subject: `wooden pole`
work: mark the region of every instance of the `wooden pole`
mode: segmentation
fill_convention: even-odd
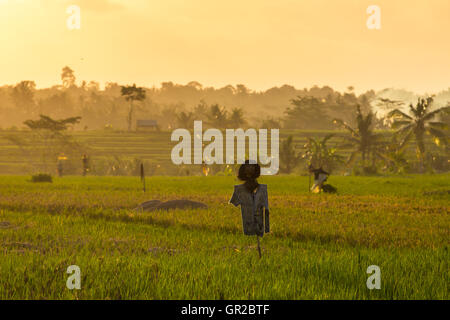
[[[310,193],[311,191],[311,173],[309,173],[309,186],[308,189]]]
[[[143,191],[145,194],[146,190],[145,175],[144,170],[144,166],[142,162],[140,166],[141,181],[143,185]]]
[[[257,245],[259,256],[260,259],[262,257],[261,253],[260,242],[260,238],[257,234]]]

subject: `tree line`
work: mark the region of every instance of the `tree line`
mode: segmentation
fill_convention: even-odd
[[[354,107],[357,103],[364,112],[394,108],[395,103],[388,99],[379,99],[375,91],[371,90],[359,95],[355,94],[353,87],[348,87],[345,93],[341,93],[327,86],[299,89],[286,85],[259,92],[251,90],[242,84],[220,88],[205,87],[195,81],[182,85],[166,82],[162,83],[160,88],[141,88],[134,85],[120,85],[116,83],[107,83],[104,89],[100,90],[100,84],[94,81],[77,83],[74,70],[66,66],[61,71],[61,84],[48,88],[38,89],[33,81],[22,81],[17,84],[0,87],[0,128],[24,127],[23,122],[29,119],[37,119],[41,113],[58,119],[79,116],[83,119],[74,128],[78,130],[102,129],[133,130],[136,119],[157,119],[160,130],[170,130],[179,126],[187,127],[192,120],[202,120],[220,128],[226,126],[236,127],[240,126],[313,130],[334,130],[332,119],[339,117],[351,125],[355,125],[353,114]],[[376,116],[374,120],[378,128],[385,128],[385,123]]]
[[[404,112],[398,108],[401,104],[388,101],[396,107],[386,115],[386,120],[391,120],[389,127],[393,130],[393,134],[388,138],[385,132],[376,131],[375,114],[371,111],[365,114],[361,111],[361,106],[357,104],[354,116],[356,125],[352,126],[342,119],[333,119],[331,123],[347,131],[347,135],[340,135],[343,142],[331,147],[327,144],[335,134],[328,134],[323,139],[309,137],[307,142],[303,147],[304,151],[296,153],[292,135],[282,142],[280,153],[280,165],[281,172],[290,173],[302,160],[306,160],[306,164],[311,168],[324,168],[330,172],[343,163],[348,168],[360,168],[363,174],[373,174],[377,173],[381,164],[384,170],[393,173],[417,172],[422,173],[426,171],[431,172],[435,170],[448,171],[450,167],[449,163],[450,153],[448,142],[448,137],[450,105],[439,108],[433,108],[433,97],[418,98],[417,103],[409,105],[409,112]],[[413,162],[407,156],[405,150],[409,142],[415,145],[417,161]],[[438,153],[432,153],[426,149],[426,135],[438,148]],[[339,149],[351,149],[350,157],[346,160],[338,153]]]

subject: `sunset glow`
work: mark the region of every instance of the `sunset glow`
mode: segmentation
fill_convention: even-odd
[[[75,70],[78,80],[127,83],[132,81],[146,86],[159,85],[163,80],[183,84],[195,80],[206,86],[220,87],[228,84],[245,83],[250,89],[261,90],[287,83],[300,88],[315,85],[329,85],[341,91],[352,84],[357,91],[390,87],[403,88],[419,93],[440,91],[448,88],[450,69],[450,44],[448,40],[450,3],[446,0],[414,1],[399,0],[395,1],[380,0],[376,3],[381,9],[382,29],[370,31],[366,26],[367,14],[366,9],[373,1],[340,1],[258,0],[236,1],[168,0],[164,1],[84,0],[63,1],[51,0],[0,0],[0,58],[1,64],[0,85],[13,84],[25,79],[35,80],[38,88],[60,83],[60,69],[67,64]],[[74,4],[81,8],[81,30],[70,30],[66,27],[67,7]]]

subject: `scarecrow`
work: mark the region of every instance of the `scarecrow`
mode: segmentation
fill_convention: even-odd
[[[310,173],[314,173],[314,183],[312,187],[310,189],[311,192],[316,193],[324,192],[329,193],[336,193],[337,189],[329,184],[325,184],[325,180],[326,182],[330,173],[324,171],[321,166],[319,169],[315,169],[312,167],[309,168]]]
[[[239,185],[235,185],[233,194],[229,202],[235,206],[241,206],[242,222],[244,234],[251,236],[256,235],[257,239],[259,257],[261,258],[260,239],[266,233],[270,232],[268,198],[267,185],[258,183],[256,179],[260,176],[260,166],[256,163],[251,163],[247,160],[239,167],[238,178],[245,183]]]

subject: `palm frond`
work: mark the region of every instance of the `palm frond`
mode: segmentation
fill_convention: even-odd
[[[439,129],[447,130],[448,129],[448,125],[446,123],[442,122],[428,122],[428,125],[434,128]]]
[[[394,135],[401,136],[408,133],[408,132],[413,130],[414,124],[412,121],[410,124],[401,128],[394,133],[396,134]]]
[[[333,123],[338,125],[348,130],[349,131],[354,135],[358,136],[358,135],[353,128],[352,128],[342,120],[338,119],[335,119],[334,118]]]
[[[358,152],[356,151],[352,153],[347,161],[347,166],[349,167],[353,165],[357,158],[358,154]]]
[[[410,130],[407,135],[403,138],[399,145],[399,150],[403,150],[405,148],[407,144],[410,140],[413,134],[412,130],[411,132]]]
[[[327,135],[323,138],[321,143],[324,145],[325,145],[327,141],[331,139],[333,136],[334,138],[334,134],[329,134]]]
[[[430,120],[434,118],[434,117],[442,112],[450,112],[450,106],[446,106],[433,111],[427,114],[422,118],[425,120]]]

